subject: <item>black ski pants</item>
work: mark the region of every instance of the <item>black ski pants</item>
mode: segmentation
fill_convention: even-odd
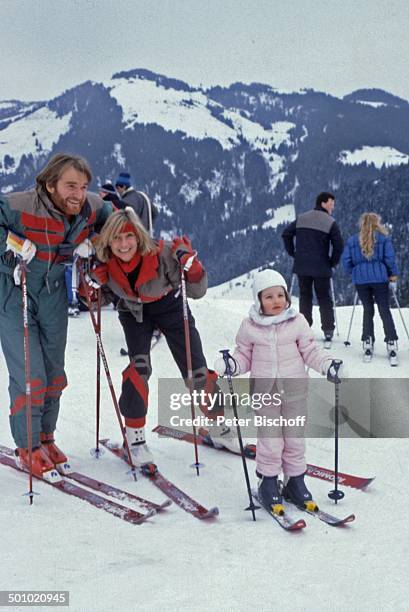
[[[187,379],[188,374],[187,366],[182,297],[179,293],[171,292],[159,301],[143,304],[143,321],[138,323],[130,311],[119,311],[119,319],[124,331],[129,355],[130,363],[123,373],[121,396],[119,402],[120,409],[127,425],[135,427],[142,427],[145,423],[148,404],[148,381],[152,371],[150,358],[151,342],[154,330],[158,328],[164,336],[183,379]],[[196,327],[194,319],[188,307],[188,315],[194,388],[199,391],[203,389],[210,393],[217,393],[218,389],[216,384],[217,374],[208,370],[199,333]],[[201,406],[203,412],[211,418],[223,413],[223,408],[219,405],[208,414],[205,407]]]
[[[313,310],[313,287],[316,295],[319,307],[321,322],[321,328],[324,333],[332,336],[335,328],[334,307],[331,292],[331,277],[302,276],[298,276],[299,288],[300,293],[299,310],[304,316],[311,327],[313,320],[312,314]]]
[[[383,325],[385,337],[385,342],[397,340],[398,338],[389,305],[389,283],[375,283],[371,284],[359,284],[355,286],[363,306],[363,327],[361,339],[363,341],[370,339],[375,342],[374,325],[374,317],[375,311],[374,306],[374,302],[376,302]]]

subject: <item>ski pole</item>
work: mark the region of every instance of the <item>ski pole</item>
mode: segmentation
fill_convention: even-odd
[[[192,422],[192,427],[194,443],[195,462],[191,467],[197,468],[196,469],[197,476],[199,476],[199,468],[204,466],[199,463],[197,437],[196,426],[194,425],[195,421],[195,411],[193,399],[193,391],[194,385],[193,381],[192,358],[191,353],[190,334],[188,312],[188,307],[186,285],[185,273],[183,264],[182,263],[180,268],[181,272],[181,289],[183,309],[184,328],[187,372],[187,381],[190,395],[190,399]]]
[[[399,302],[397,297],[396,290],[391,286],[393,296],[400,315],[406,334],[409,340],[409,335],[408,330],[405,323],[401,310]]]
[[[357,303],[358,298],[358,294],[356,290],[355,293],[354,298],[353,309],[351,315],[347,339],[344,343],[345,346],[350,346],[350,341],[349,341],[352,324],[353,319],[356,305]]]
[[[27,284],[27,279],[26,275],[27,269],[25,261],[21,260],[20,264],[21,274],[23,313],[24,350],[25,376],[26,419],[27,425],[27,435],[29,466],[29,490],[27,494],[31,505],[33,504],[33,498],[34,494],[33,489],[32,449],[32,403],[31,380],[31,368],[30,359],[29,336],[28,309]]]
[[[122,422],[120,411],[114,387],[112,381],[107,360],[106,357],[96,319],[93,310],[84,273],[82,267],[79,268],[80,274],[80,278],[85,294],[92,324],[95,334],[99,351],[100,357],[102,361],[111,395],[114,407],[120,428],[121,433],[123,440],[124,447],[126,451],[131,468],[131,473],[136,481],[136,469],[134,465],[126,436],[125,428]]]
[[[335,462],[334,473],[335,488],[328,493],[329,498],[335,501],[335,504],[345,496],[344,492],[338,489],[338,470],[339,448],[338,444],[339,438],[339,385],[341,384],[341,380],[338,375],[339,369],[343,361],[339,360],[334,360],[335,374],[335,402],[334,411],[335,429],[334,433],[335,445],[335,451],[334,464]]]
[[[247,466],[240,426],[238,416],[236,400],[232,380],[232,373],[229,358],[230,357],[229,349],[224,349],[219,351],[222,355],[226,366],[226,374],[227,378],[232,401],[232,406],[236,424],[239,443],[242,461],[249,501],[249,505],[246,509],[246,511],[251,510],[253,518],[253,521],[256,521],[255,510],[260,508],[255,505],[253,500]]]
[[[292,297],[292,293],[294,288],[295,280],[295,275],[293,272],[291,279],[291,281],[289,295],[290,299]]]
[[[78,308],[78,257],[76,256],[73,261],[72,268],[71,282],[72,300],[72,304],[76,307]]]
[[[336,306],[335,299],[335,295],[333,279],[331,277],[330,282],[330,284],[332,296],[333,305],[334,317],[335,321],[336,329],[337,336],[339,336],[339,330],[337,318]]]
[[[100,416],[100,361],[101,363],[99,346],[97,341],[96,350],[96,418],[96,444],[95,448],[90,451],[91,455],[98,459],[103,453],[103,449],[99,445]],[[97,325],[99,334],[101,334],[101,290],[100,286],[97,290]]]

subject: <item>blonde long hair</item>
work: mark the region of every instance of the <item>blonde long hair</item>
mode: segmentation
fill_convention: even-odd
[[[137,237],[138,247],[138,251],[142,256],[155,253],[158,248],[141,222],[139,218],[131,207],[127,207],[124,209],[118,210],[111,214],[105,223],[101,231],[97,241],[96,250],[98,258],[101,262],[106,262],[112,257],[112,253],[110,245],[115,236],[121,233],[123,226],[129,223],[133,226]]]
[[[375,238],[375,234],[377,231],[384,235],[388,235],[388,230],[381,223],[381,218],[378,214],[371,212],[366,212],[361,215],[359,222],[360,231],[359,238],[360,246],[363,254],[367,259],[371,259],[374,252]]]

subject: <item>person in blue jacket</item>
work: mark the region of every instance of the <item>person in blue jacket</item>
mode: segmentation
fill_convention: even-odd
[[[396,342],[398,338],[389,305],[389,282],[396,286],[398,271],[393,246],[387,230],[381,223],[381,219],[378,214],[371,212],[365,212],[359,219],[360,232],[349,238],[342,256],[342,260],[345,271],[352,275],[352,279],[364,309],[363,320],[362,340],[364,344],[364,350],[368,347],[371,351],[375,340],[374,325],[374,302],[376,302],[382,320],[388,353],[392,350],[397,350]]]

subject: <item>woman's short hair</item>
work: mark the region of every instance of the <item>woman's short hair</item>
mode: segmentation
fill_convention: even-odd
[[[98,238],[96,248],[98,259],[102,262],[108,261],[112,255],[111,244],[114,238],[123,231],[124,226],[129,224],[132,226],[137,238],[138,246],[138,252],[142,255],[152,254],[156,252],[158,248],[156,244],[150,236],[137,215],[130,206],[116,211],[109,216],[102,229]]]

